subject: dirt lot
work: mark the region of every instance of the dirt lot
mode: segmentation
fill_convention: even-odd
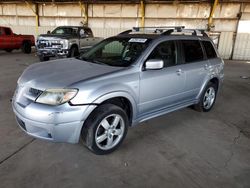
[[[34,52],[29,55],[16,51],[12,53],[0,52],[0,175],[0,187],[99,187],[177,187],[184,188],[206,187],[210,188],[221,187],[225,188],[250,187],[250,79],[243,79],[239,76],[250,76],[250,63],[245,62],[225,61],[225,79],[223,88],[212,111],[208,113],[200,113],[188,108],[151,120],[130,129],[124,143],[118,151],[106,156],[96,156],[80,144],[75,145],[60,143],[53,143],[32,138],[21,131],[14,119],[10,101],[16,86],[16,81],[24,69],[29,65],[39,61]]]

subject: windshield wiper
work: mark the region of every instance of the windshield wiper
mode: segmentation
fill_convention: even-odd
[[[93,59],[90,61],[97,64],[105,65],[109,65],[107,64],[106,64],[97,60]]]
[[[105,65],[109,65],[107,64],[106,64],[95,59],[89,59],[85,57],[80,57],[82,58],[78,58],[84,61],[86,61],[98,64]]]

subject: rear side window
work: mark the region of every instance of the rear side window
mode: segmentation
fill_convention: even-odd
[[[185,62],[188,63],[194,62],[196,61],[200,61],[204,59],[203,51],[200,43],[198,40],[183,40],[182,43],[185,58]]]
[[[202,41],[202,43],[205,49],[206,53],[208,59],[212,58],[216,58],[217,56],[217,55],[213,46],[211,42],[209,41]]]

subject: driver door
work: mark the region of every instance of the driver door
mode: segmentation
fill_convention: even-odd
[[[91,47],[92,45],[90,40],[91,36],[90,37],[88,32],[85,32],[87,31],[83,28],[80,28],[79,33],[79,41],[80,45],[78,46],[80,46],[80,50],[83,51],[84,51]]]
[[[153,50],[147,59],[147,60],[152,59],[159,59],[163,60],[164,64],[163,68],[159,70],[145,70],[140,73],[140,95],[139,112],[141,116],[146,115],[149,113],[157,112],[159,110],[179,104],[183,101],[184,94],[183,94],[185,86],[185,73],[182,69],[182,65],[180,65],[177,56],[177,45],[175,41],[164,41],[157,45]],[[144,65],[145,68],[145,62]]]

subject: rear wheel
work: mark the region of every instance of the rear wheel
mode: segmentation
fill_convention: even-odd
[[[211,110],[216,100],[217,90],[217,85],[211,82],[209,82],[201,96],[200,100],[198,104],[194,105],[194,108],[198,111],[200,111],[207,112]]]
[[[47,61],[51,58],[44,56],[39,56],[39,58],[41,62],[46,61]]]
[[[31,53],[31,46],[30,42],[26,41],[24,42],[23,43],[21,48],[22,50],[22,52],[27,54]]]
[[[96,154],[101,155],[110,153],[117,149],[120,146],[126,135],[129,123],[127,115],[125,111],[121,108],[115,105],[111,104],[105,104],[98,107],[89,117],[86,122],[82,131],[82,137],[87,147]]]
[[[5,51],[11,53],[13,50],[14,49],[5,49]]]

